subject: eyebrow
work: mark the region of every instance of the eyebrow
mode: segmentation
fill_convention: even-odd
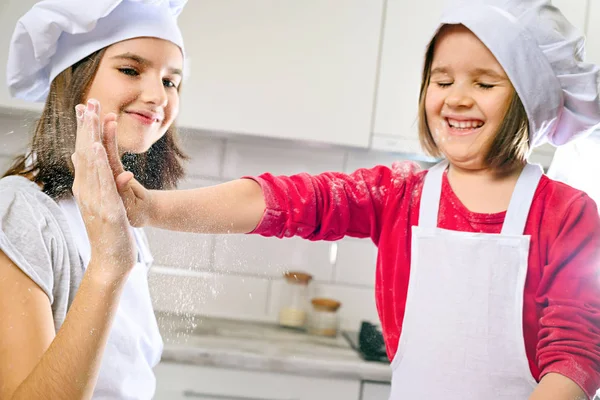
[[[472,71],[472,75],[479,76],[485,75],[497,79],[501,80],[502,79],[506,79],[506,77],[502,75],[491,69],[481,68],[477,68]],[[437,74],[449,74],[448,67],[437,67],[432,70],[430,74],[432,75]]]
[[[130,60],[142,65],[150,67],[154,64],[151,61],[133,53],[129,52],[114,56],[110,59],[117,59]],[[169,68],[170,73],[182,76],[182,70],[177,68]]]
[[[431,70],[430,74],[432,75],[437,74],[448,74],[448,69],[445,67],[437,67],[432,70]]]

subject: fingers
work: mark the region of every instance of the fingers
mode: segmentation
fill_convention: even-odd
[[[116,115],[111,113],[106,116],[104,120],[103,133],[102,138],[104,147],[107,153],[108,161],[113,173],[114,179],[115,179],[125,171],[121,161],[117,143],[117,128]]]
[[[130,171],[126,171],[116,176],[115,180],[119,193],[125,192],[132,181],[133,177],[134,177],[133,173],[129,172]],[[114,175],[114,171],[113,169],[113,173]]]
[[[90,99],[86,105],[79,104],[75,108],[77,127],[75,151],[71,158],[73,163],[74,173],[73,193],[76,199],[83,201],[92,201],[94,190],[99,190],[97,174],[94,169],[94,165],[95,155],[93,147],[94,143],[98,143],[101,147],[101,129],[99,116],[100,110],[100,105],[96,100]]]
[[[78,104],[75,108],[77,125],[77,131],[79,131],[80,130],[82,125],[83,117],[85,110],[86,106],[82,104]]]
[[[86,112],[84,112],[84,128],[86,127],[86,123],[90,134],[92,143],[97,142],[101,142],[101,138],[102,132],[100,120],[100,103],[93,99],[90,99],[88,102]]]
[[[78,105],[75,109],[77,117],[77,131],[75,148],[76,152],[81,151],[90,150],[93,142],[101,142],[100,109],[100,105],[96,100],[91,99],[87,102],[87,106]],[[83,106],[83,114],[81,112]]]
[[[98,178],[99,185],[100,185],[98,194],[100,195],[100,198],[104,204],[110,203],[112,205],[121,204],[121,199],[117,191],[113,174],[110,168],[104,147],[99,143],[93,143],[93,151],[95,156],[94,165]]]

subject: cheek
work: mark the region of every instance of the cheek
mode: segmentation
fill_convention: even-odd
[[[168,126],[177,118],[179,111],[179,94],[177,93],[170,96],[167,105],[165,109],[165,121]]]
[[[503,96],[487,96],[477,101],[479,106],[485,114],[489,122],[498,125],[501,123],[504,118],[509,106],[509,101]]]
[[[439,91],[435,89],[430,87],[426,92],[425,106],[425,110],[428,118],[433,117],[440,113],[443,103],[443,95]]]

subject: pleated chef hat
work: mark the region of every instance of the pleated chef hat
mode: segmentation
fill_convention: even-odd
[[[184,51],[182,35],[177,24],[177,18],[188,0],[42,0],[34,5],[17,23],[9,48],[7,71],[7,82],[11,95],[29,101],[43,102],[47,98],[51,81],[62,71],[96,51],[117,42],[138,37],[154,37],[170,41],[180,47]]]
[[[600,127],[599,66],[584,62],[584,38],[548,0],[451,0],[443,13],[438,30],[445,24],[462,24],[474,33],[494,55],[507,74],[522,101],[530,123],[530,144],[534,147],[548,142],[556,146],[566,143],[577,137],[584,136]]]

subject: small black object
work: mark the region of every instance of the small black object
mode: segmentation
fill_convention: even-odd
[[[358,348],[359,352],[363,359],[370,361],[376,361],[389,362],[386,351],[386,349],[382,333],[378,330],[376,326],[364,320],[361,324],[361,328],[359,333]]]

